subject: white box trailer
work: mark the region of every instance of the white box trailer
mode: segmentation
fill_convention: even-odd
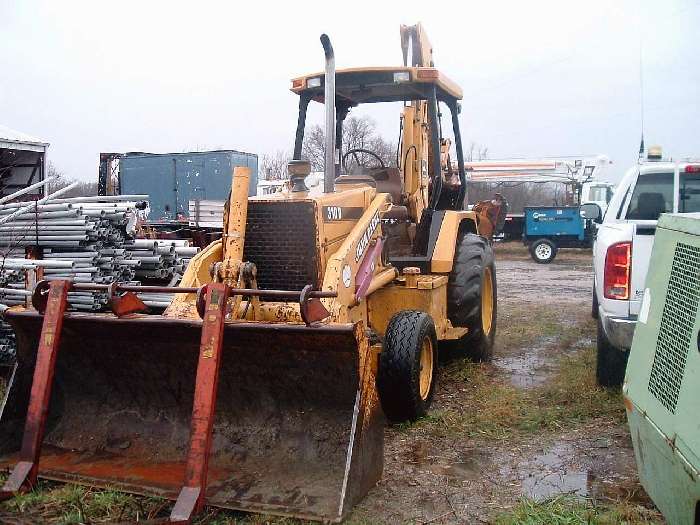
[[[46,152],[50,144],[44,140],[10,128],[0,124],[0,197],[4,197],[33,184],[44,180],[46,171]],[[35,196],[44,197],[44,188],[38,188],[35,193],[30,193],[23,195],[22,200],[33,200]]]

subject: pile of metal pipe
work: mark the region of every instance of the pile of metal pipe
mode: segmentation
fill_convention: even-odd
[[[83,197],[58,199],[57,193],[32,204],[32,209],[18,213],[28,207],[27,203],[10,203],[0,204],[0,275],[9,270],[32,268],[41,268],[45,279],[50,280],[69,278],[76,282],[110,283],[116,281],[132,281],[139,260],[132,260],[122,245],[135,235],[136,211],[141,206],[132,198],[136,196]],[[98,311],[104,309],[108,301],[105,292],[86,294],[73,293],[69,294],[69,308],[79,310]],[[38,247],[43,254],[43,261],[28,259],[23,263],[23,256],[16,253],[27,247]],[[17,297],[0,294],[0,304],[22,304]],[[12,216],[11,220],[2,221]]]
[[[159,240],[153,239],[135,239],[137,210],[146,208],[148,195],[99,196],[59,198],[68,190],[64,188],[36,202],[8,202],[13,196],[0,199],[0,304],[10,305],[25,304],[27,299],[27,272],[31,271],[47,280],[70,279],[77,283],[91,283],[106,284],[117,282],[140,284],[164,283],[177,285],[191,257],[199,251],[186,240],[178,239]],[[69,308],[75,310],[99,311],[107,308],[109,299],[104,291],[74,291],[69,293]],[[145,294],[144,301],[155,310],[165,308],[173,298],[167,294]],[[39,260],[24,258],[27,247],[38,248],[43,258]],[[0,349],[3,343],[0,326]]]
[[[131,258],[140,262],[135,272],[136,276],[143,284],[147,284],[151,281],[164,282],[171,286],[177,285],[191,258],[198,252],[199,248],[190,246],[189,240],[173,239],[137,239],[126,245]],[[138,293],[141,300],[148,306],[156,310],[165,308],[172,300],[172,294],[148,293]]]
[[[10,365],[15,362],[16,350],[16,341],[14,332],[11,326],[3,320],[0,324],[0,365]]]

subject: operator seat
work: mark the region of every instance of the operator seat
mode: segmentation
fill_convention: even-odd
[[[662,193],[656,192],[645,192],[639,194],[636,208],[629,213],[628,217],[629,219],[638,220],[658,220],[659,216],[667,211],[664,197]]]
[[[385,168],[372,169],[371,175],[376,181],[378,192],[391,194],[392,202],[397,205],[403,204],[403,184],[399,169],[394,167],[387,167]]]
[[[402,181],[399,170],[393,167],[387,167],[385,168],[373,168],[369,170],[343,175],[336,178],[336,184],[353,184],[364,183],[376,188],[378,193],[387,193],[391,195],[392,201],[395,205],[399,205],[403,204]]]

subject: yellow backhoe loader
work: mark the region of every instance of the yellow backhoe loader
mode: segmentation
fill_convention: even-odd
[[[38,283],[32,300],[36,309],[11,308],[3,314],[18,333],[18,368],[0,429],[4,462],[13,469],[0,495],[6,497],[32,487],[38,476],[176,499],[170,521],[184,523],[205,505],[339,522],[381,477],[385,416],[391,421],[415,420],[427,412],[436,387],[438,351],[450,345],[483,360],[490,359],[496,327],[496,279],[492,248],[482,233],[493,231],[492,210],[465,211],[466,185],[458,116],[462,91],[433,65],[432,51],[420,25],[401,28],[404,66],[337,70],[329,37],[322,35],[326,72],[294,78],[291,89],[299,96],[299,114],[288,191],[249,200],[247,168],[235,168],[222,237],[192,259],[179,288],[157,288],[177,295],[163,315],[145,315],[135,292],[155,288],[111,284],[112,314],[65,312],[67,290],[108,288],[101,285],[56,281]],[[376,153],[362,150],[341,151],[343,122],[351,110],[361,104],[403,102],[398,165],[388,167]],[[304,182],[311,165],[301,157],[307,110],[312,101],[326,104],[324,187],[309,192]],[[453,141],[441,136],[440,105],[450,111]],[[458,163],[448,161],[452,149]],[[377,159],[363,166],[366,156]]]

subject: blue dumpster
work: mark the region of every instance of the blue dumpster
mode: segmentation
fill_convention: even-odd
[[[146,194],[150,196],[150,220],[171,220],[188,216],[188,201],[193,200],[227,200],[231,185],[231,177],[234,166],[246,166],[251,168],[249,196],[255,195],[257,187],[258,157],[254,154],[230,150],[161,154],[141,153],[128,153],[121,157],[119,167],[119,194]]]

